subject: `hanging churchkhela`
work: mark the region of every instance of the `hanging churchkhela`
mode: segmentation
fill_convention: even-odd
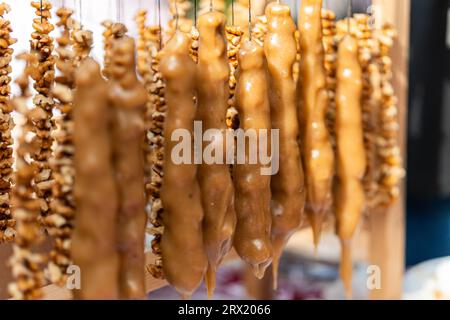
[[[336,88],[337,48],[336,37],[336,14],[332,11],[327,9],[323,9],[321,14],[322,18],[322,39],[324,50],[324,64],[326,75],[326,85],[328,97],[328,104],[326,116],[326,122],[327,128],[330,134],[330,139],[334,150],[336,146],[335,121],[335,114],[336,104],[335,100]]]
[[[301,4],[299,23],[301,55],[299,81],[299,91],[300,101],[299,112],[300,146],[302,150],[303,163],[305,172],[306,196],[305,211],[309,219],[314,235],[314,242],[316,246],[319,242],[322,225],[332,202],[331,192],[334,173],[334,156],[329,133],[326,126],[326,116],[328,101],[326,86],[326,76],[324,66],[324,52],[322,42],[322,29],[321,18],[322,0],[303,0]]]
[[[160,279],[164,277],[162,268],[161,249],[161,238],[164,230],[163,223],[164,208],[161,199],[161,191],[163,175],[164,147],[164,138],[163,133],[166,114],[165,85],[159,67],[161,57],[160,44],[152,46],[151,54],[151,69],[153,74],[152,83],[149,85],[150,91],[151,117],[149,121],[149,132],[147,133],[149,142],[149,149],[146,156],[151,162],[151,167],[150,180],[146,185],[147,196],[149,194],[151,210],[149,220],[152,226],[150,232],[154,237],[151,243],[152,251],[156,257],[155,262],[147,267],[148,271],[156,278]],[[161,42],[161,30],[158,29],[158,38]]]
[[[34,126],[35,142],[40,146],[31,156],[38,167],[38,172],[34,179],[35,192],[41,203],[41,215],[44,219],[50,212],[50,203],[52,194],[51,190],[53,184],[49,160],[52,154],[52,149],[53,139],[51,135],[54,128],[54,122],[52,119],[52,113],[55,103],[52,97],[51,92],[55,77],[55,68],[56,56],[53,55],[53,38],[48,34],[54,30],[54,26],[50,23],[52,5],[48,0],[31,2],[32,7],[36,10],[37,18],[33,19],[33,30],[31,43],[31,53],[37,56],[38,60],[36,66],[38,72],[32,76],[34,83],[34,88],[37,92],[33,99],[34,105],[42,110],[38,117],[33,117],[31,120]]]
[[[61,29],[61,36],[57,40],[58,46],[56,50],[58,57],[56,66],[61,74],[56,78],[52,93],[57,102],[56,107],[61,111],[61,116],[55,120],[57,128],[53,135],[56,142],[55,155],[51,162],[52,176],[55,182],[52,189],[53,197],[51,204],[51,213],[46,219],[49,234],[54,237],[54,246],[50,256],[50,261],[48,267],[48,277],[51,282],[61,285],[65,284],[67,267],[71,264],[70,256],[71,238],[75,208],[75,200],[73,192],[75,175],[73,133],[73,91],[75,87],[75,68],[79,66],[82,60],[88,56],[92,45],[92,32],[85,30],[81,30],[79,25],[72,18],[73,10],[66,8],[59,8],[56,13],[60,20],[57,24]]]
[[[212,295],[215,285],[216,272],[219,265],[232,246],[232,241],[236,223],[236,215],[234,205],[234,190],[228,166],[225,162],[226,153],[217,151],[223,147],[213,145],[219,141],[225,141],[226,119],[229,93],[228,89],[229,73],[230,73],[227,56],[227,48],[225,36],[225,27],[226,19],[224,14],[212,11],[200,16],[198,23],[199,33],[200,33],[197,72],[197,109],[196,120],[202,121],[202,130],[215,129],[220,130],[220,137],[210,137],[210,145],[204,144],[204,153],[207,153],[208,149],[214,149],[215,155],[210,151],[210,156],[218,160],[213,164],[208,164],[204,159],[198,170],[198,178],[201,190],[203,208],[205,217],[203,223],[203,227],[205,248],[208,260],[208,268],[205,280],[209,295]]]
[[[162,223],[161,218],[162,208],[159,196],[160,177],[162,176],[162,162],[152,158],[157,154],[160,154],[162,158],[162,153],[155,153],[154,142],[153,138],[162,134],[164,120],[163,113],[159,113],[156,108],[160,106],[163,101],[157,93],[164,94],[160,91],[163,86],[162,81],[153,82],[161,77],[158,73],[158,64],[156,56],[158,54],[160,41],[160,32],[158,26],[152,26],[146,27],[145,22],[147,14],[146,10],[140,10],[136,17],[139,35],[137,45],[137,68],[147,93],[147,98],[144,121],[145,129],[145,137],[143,145],[144,155],[144,182],[146,198],[146,211],[148,214],[149,220],[153,225],[149,231],[155,236],[152,242],[152,249],[157,258],[154,263],[146,266],[151,275],[156,278],[163,278],[160,251],[160,240],[162,233]],[[159,141],[161,147],[162,149],[162,141]]]
[[[269,79],[269,95],[271,110],[272,129],[280,130],[279,141],[279,161],[281,165],[277,174],[271,177],[271,189],[272,197],[271,202],[272,224],[271,236],[273,249],[273,269],[274,287],[277,287],[278,264],[285,244],[289,238],[299,227],[302,219],[305,197],[303,168],[297,139],[299,133],[297,120],[296,97],[296,84],[292,74],[297,52],[295,36],[295,24],[290,15],[290,8],[286,5],[271,3],[266,8],[266,15],[268,19],[268,29],[264,43],[265,54],[267,59]]]
[[[75,227],[72,238],[71,253],[73,263],[82,270],[82,276],[80,280],[80,290],[74,290],[74,298],[79,299],[117,299],[119,295],[119,285],[117,280],[119,276],[119,253],[116,248],[117,238],[117,217],[119,198],[118,190],[115,180],[115,169],[112,162],[113,152],[112,140],[110,134],[110,129],[113,115],[108,100],[108,90],[107,85],[100,72],[100,67],[94,60],[87,58],[79,67],[76,73],[76,85],[77,89],[74,100],[74,137],[75,155],[74,160],[76,172],[75,186],[76,208]]]
[[[379,184],[379,199],[377,205],[379,209],[385,209],[394,203],[398,198],[400,194],[400,182],[406,173],[403,167],[403,161],[399,144],[399,134],[400,126],[399,121],[398,100],[395,94],[392,82],[393,77],[392,66],[392,60],[389,54],[394,43],[395,33],[391,25],[384,25],[377,33],[376,38],[380,47],[380,54],[378,58],[381,74],[381,85],[382,101],[378,120],[379,128],[379,134],[377,138],[378,158],[380,171]]]
[[[124,24],[117,22],[116,23],[108,20],[102,23],[105,29],[103,33],[104,55],[103,71],[102,72],[105,77],[108,78],[110,77],[110,68],[112,57],[112,45],[113,41],[124,37],[128,31],[127,27]]]
[[[10,200],[11,196],[13,165],[14,162],[12,145],[13,145],[12,131],[14,124],[11,114],[13,110],[11,105],[10,88],[11,77],[9,75],[12,71],[11,64],[13,53],[12,45],[18,41],[11,37],[12,28],[10,22],[3,17],[10,11],[10,7],[6,3],[1,3],[0,6],[0,127],[2,132],[0,136],[0,167],[0,242],[13,240],[14,236],[14,228],[15,222],[11,215],[11,207]]]
[[[73,10],[65,8],[59,8],[56,13],[60,20],[56,23],[61,29],[61,36],[56,39],[58,46],[56,50],[58,57],[56,65],[61,74],[55,80],[55,85],[51,91],[56,101],[56,106],[61,112],[61,116],[55,120],[57,128],[53,135],[56,142],[55,156],[51,161],[52,176],[54,183],[52,188],[53,198],[50,204],[51,212],[45,219],[49,234],[54,237],[53,249],[50,254],[50,261],[48,267],[49,280],[53,283],[65,284],[66,270],[70,263],[70,239],[73,226],[72,221],[75,209],[75,201],[73,195],[73,184],[75,173],[73,162],[74,147],[72,141],[73,128],[72,115],[73,102],[72,91],[74,87],[74,68],[73,63],[74,53],[71,49],[71,31]]]
[[[12,194],[11,204],[13,209],[13,217],[16,221],[16,232],[13,247],[13,253],[9,260],[14,282],[9,284],[8,291],[14,299],[39,299],[42,295],[41,288],[45,285],[44,268],[47,261],[45,254],[38,253],[37,249],[43,240],[43,235],[39,220],[41,212],[41,204],[34,194],[33,180],[39,169],[37,163],[29,159],[41,147],[34,138],[30,139],[30,135],[35,132],[32,119],[45,117],[45,111],[40,108],[28,109],[27,100],[32,96],[29,92],[29,76],[38,76],[39,72],[35,67],[37,60],[35,55],[23,54],[17,58],[26,62],[25,71],[16,81],[21,91],[20,96],[14,98],[13,102],[15,109],[23,115],[25,119],[18,141],[16,164],[16,170],[14,176],[14,188]]]
[[[341,276],[343,280],[347,296],[351,297],[352,287],[352,275],[351,240],[361,219],[365,204],[365,196],[362,181],[366,167],[366,158],[363,133],[363,125],[361,105],[362,81],[362,73],[358,58],[358,42],[352,35],[347,35],[342,39],[338,49],[337,86],[336,99],[336,117],[335,126],[337,149],[337,180],[335,188],[335,209],[337,228],[337,233],[341,241]]]
[[[252,140],[250,146],[245,146],[245,164],[238,163],[235,167],[234,180],[236,198],[235,202],[237,222],[234,240],[234,246],[237,252],[244,261],[250,265],[255,276],[260,279],[264,276],[265,271],[272,261],[271,224],[270,202],[271,198],[270,187],[271,175],[262,175],[263,166],[258,158],[256,159],[255,164],[250,164],[248,158],[257,156],[256,147],[262,145],[260,134],[260,129],[270,133],[271,126],[266,63],[263,48],[254,40],[243,42],[238,55],[239,67],[236,94],[236,105],[240,118],[240,128],[247,130],[256,130],[256,138]],[[238,158],[244,156],[238,153]]]
[[[109,99],[114,110],[112,136],[114,142],[113,153],[117,188],[119,195],[119,203],[117,225],[117,244],[119,252],[120,266],[119,288],[121,299],[139,299],[145,297],[145,290],[144,271],[145,265],[144,248],[146,223],[143,157],[142,145],[144,141],[145,130],[144,121],[145,106],[147,99],[147,94],[142,84],[138,81],[135,71],[135,44],[133,38],[125,37],[113,41],[111,54]]]
[[[227,126],[230,130],[230,128],[237,129],[239,126],[239,120],[236,108],[235,107],[235,94],[237,81],[236,79],[236,75],[238,67],[238,61],[237,57],[241,44],[243,32],[239,27],[232,25],[230,26],[226,26],[227,50],[230,71],[229,82],[229,90],[228,107],[226,120],[227,122]]]
[[[193,124],[196,108],[193,98],[195,91],[195,79],[196,67],[189,54],[190,42],[189,36],[178,29],[166,45],[160,65],[160,70],[166,83],[165,97],[167,104],[167,111],[164,134],[165,140],[165,151],[168,156],[164,158],[164,174],[161,194],[164,207],[164,231],[161,244],[164,274],[166,278],[180,293],[183,297],[188,298],[200,285],[206,272],[207,262],[203,240],[202,222],[204,217],[204,211],[202,207],[200,187],[196,178],[198,166],[193,162],[194,152],[193,147],[189,145],[189,150],[184,149],[182,154],[173,154],[176,142],[171,139],[173,133],[178,129],[183,129],[193,135]],[[182,157],[181,162],[176,163],[174,157]]]

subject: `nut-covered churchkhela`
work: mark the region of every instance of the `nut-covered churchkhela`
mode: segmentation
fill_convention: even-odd
[[[322,39],[324,50],[324,64],[326,75],[326,87],[328,95],[328,103],[326,119],[327,128],[330,134],[331,142],[334,148],[336,144],[335,137],[335,106],[336,80],[337,56],[336,27],[336,14],[332,11],[324,8],[321,13],[322,21]]]
[[[262,174],[263,166],[256,152],[265,141],[261,142],[260,130],[266,130],[270,132],[271,127],[266,64],[263,48],[254,40],[243,43],[238,55],[239,63],[238,80],[236,94],[236,106],[241,120],[240,127],[245,130],[256,130],[255,138],[248,142],[253,145],[245,146],[245,164],[236,164],[234,169],[235,201],[237,220],[234,242],[234,246],[237,252],[244,261],[250,265],[255,276],[261,279],[264,275],[266,269],[272,261],[270,200],[271,200],[270,185],[270,176]],[[255,164],[248,163],[250,157],[258,159]]]
[[[0,6],[0,127],[2,131],[0,138],[0,231],[0,242],[5,241],[11,241],[14,236],[14,226],[15,222],[11,215],[10,197],[12,182],[13,148],[12,150],[13,140],[11,134],[14,124],[11,114],[13,110],[10,99],[10,86],[11,78],[9,75],[12,71],[11,65],[13,50],[11,46],[17,41],[11,37],[12,28],[9,21],[4,18],[4,15],[10,11],[10,7],[6,3],[1,3]]]
[[[50,256],[50,260],[47,268],[49,280],[62,286],[65,282],[67,268],[70,264],[70,239],[73,227],[72,221],[74,217],[75,201],[73,194],[73,185],[75,173],[73,162],[74,149],[72,140],[73,128],[72,116],[73,100],[72,91],[74,87],[74,68],[73,64],[74,54],[71,48],[71,27],[73,10],[66,8],[59,8],[56,13],[59,18],[57,25],[62,29],[60,37],[56,39],[58,46],[56,50],[58,57],[56,65],[61,74],[56,78],[52,93],[56,101],[56,106],[61,112],[61,116],[56,119],[57,128],[52,135],[56,141],[55,156],[51,161],[52,177],[54,181],[52,189],[53,197],[50,204],[51,212],[45,219],[49,234],[54,237],[54,244]]]
[[[77,89],[74,100],[74,136],[76,177],[75,182],[75,196],[77,204],[74,229],[71,248],[71,254],[74,264],[80,267],[82,274],[80,286],[80,290],[74,290],[74,297],[78,299],[117,299],[119,295],[119,254],[117,250],[117,232],[118,190],[116,186],[115,173],[112,162],[113,150],[110,130],[112,119],[112,111],[108,102],[108,88],[100,73],[100,67],[92,58],[87,58],[80,66],[76,72],[76,85]]]
[[[334,172],[334,156],[329,133],[326,126],[326,115],[328,103],[328,97],[326,89],[326,76],[324,66],[324,53],[322,41],[322,27],[321,18],[322,0],[303,0],[299,12],[299,24],[301,55],[299,81],[298,87],[300,100],[299,109],[300,144],[302,152],[306,186],[306,200],[305,211],[309,219],[314,235],[314,242],[316,247],[320,239],[321,228],[332,201],[331,191]]]
[[[120,265],[119,290],[121,299],[138,299],[145,298],[145,283],[144,279],[145,259],[144,253],[145,235],[147,216],[145,212],[144,167],[144,156],[142,147],[145,134],[144,117],[147,94],[145,88],[138,79],[136,74],[135,49],[135,43],[133,38],[125,37],[112,42],[111,58],[109,98],[114,110],[112,137],[114,144],[113,152],[117,187],[119,194],[119,203],[117,223],[117,247],[119,251]]]
[[[150,204],[151,208],[149,220],[152,226],[150,232],[154,237],[151,244],[152,250],[157,260],[146,268],[156,278],[163,278],[160,242],[164,229],[162,220],[164,211],[161,199],[161,190],[163,175],[164,147],[164,138],[163,133],[166,114],[165,85],[159,70],[159,66],[161,55],[159,44],[151,47],[151,68],[153,75],[150,87],[150,98],[151,110],[147,109],[147,117],[150,116],[148,138],[150,147],[146,155],[147,163],[151,163],[150,181],[146,181],[146,191],[150,198]]]
[[[193,160],[194,154],[192,145],[187,149],[183,149],[182,154],[172,154],[176,150],[177,142],[172,140],[173,134],[180,129],[193,134],[195,111],[196,107],[193,98],[195,91],[195,64],[189,55],[190,39],[186,33],[177,30],[164,49],[164,54],[160,64],[160,69],[166,83],[167,116],[165,124],[165,151],[168,156],[164,158],[164,176],[161,194],[165,210],[164,215],[164,233],[161,241],[164,274],[167,280],[186,298],[194,292],[202,282],[207,266],[207,261],[204,248],[202,225],[204,214],[202,207],[200,187],[197,178],[197,171],[198,167]],[[174,157],[183,157],[179,161]]]
[[[56,51],[58,55],[57,68],[61,74],[56,77],[52,93],[57,102],[56,106],[62,114],[56,120],[57,128],[53,135],[56,142],[55,155],[51,162],[52,176],[55,182],[52,189],[53,197],[51,204],[51,213],[46,219],[49,234],[54,237],[54,246],[50,256],[47,276],[51,282],[63,285],[66,279],[66,271],[71,262],[70,254],[71,238],[75,208],[75,200],[73,192],[75,175],[73,132],[74,128],[73,117],[73,91],[75,87],[75,69],[89,54],[92,44],[92,32],[85,30],[81,30],[77,24],[72,18],[73,10],[66,8],[59,8],[56,13],[60,20],[57,24],[61,29],[61,36],[57,39],[58,47]]]
[[[269,76],[269,93],[272,129],[279,129],[279,160],[281,165],[277,174],[271,178],[271,188],[272,198],[271,202],[272,224],[271,232],[273,251],[273,270],[274,288],[277,287],[278,264],[285,245],[290,236],[299,228],[302,218],[305,200],[304,177],[300,151],[297,139],[299,133],[297,117],[296,90],[296,84],[293,77],[293,66],[296,60],[297,50],[295,36],[296,25],[290,16],[290,6],[272,3],[266,7],[266,15],[268,19],[268,29],[264,43],[264,48],[268,66]]]
[[[338,52],[337,86],[336,99],[336,119],[335,126],[337,149],[337,176],[335,190],[335,209],[337,228],[337,233],[341,241],[341,266],[340,271],[348,298],[352,294],[352,273],[351,240],[360,221],[365,205],[365,196],[362,181],[366,168],[366,161],[361,103],[362,85],[362,73],[358,57],[358,44],[355,37],[347,35],[340,42]]]
[[[229,64],[230,71],[229,80],[229,90],[228,107],[226,120],[227,122],[227,127],[230,128],[237,129],[239,126],[239,119],[235,105],[235,94],[237,81],[236,78],[236,74],[238,66],[238,61],[237,57],[241,44],[243,32],[239,27],[235,26],[226,26],[227,52]]]
[[[34,105],[42,110],[38,117],[34,117],[32,120],[34,126],[35,142],[40,146],[32,156],[33,161],[37,164],[39,170],[34,179],[35,191],[37,196],[41,201],[41,214],[44,219],[50,212],[50,204],[52,193],[52,182],[51,170],[49,161],[52,155],[52,149],[53,139],[51,134],[54,127],[54,122],[52,119],[52,112],[55,105],[51,92],[54,83],[56,56],[53,55],[54,44],[53,39],[49,34],[54,30],[54,26],[50,22],[52,5],[49,1],[45,0],[41,2],[37,1],[30,3],[36,11],[37,18],[33,19],[33,30],[31,42],[31,53],[37,55],[38,59],[36,66],[38,72],[32,76],[34,83],[34,88],[37,92],[33,99]]]
[[[108,79],[110,75],[110,67],[112,56],[112,44],[114,40],[119,39],[124,37],[128,31],[127,27],[121,23],[115,23],[109,20],[102,23],[105,29],[103,33],[104,57],[103,69],[102,74]]]
[[[198,105],[196,119],[202,122],[203,130],[214,129],[220,130],[220,136],[211,136],[209,141],[225,141],[226,131],[226,116],[228,105],[229,88],[228,83],[230,73],[227,56],[227,47],[225,35],[225,27],[226,19],[225,15],[219,12],[213,11],[200,16],[198,26],[200,35],[199,42],[199,59],[197,69],[197,82]],[[203,163],[199,166],[198,175],[202,196],[202,202],[205,216],[203,226],[205,248],[208,259],[208,268],[206,276],[206,284],[210,297],[215,287],[216,271],[223,258],[232,247],[232,240],[236,223],[236,215],[234,205],[234,190],[230,172],[225,160],[227,154],[223,152],[221,161],[211,164]],[[208,144],[204,143],[205,149]]]
[[[157,258],[155,262],[147,266],[148,271],[156,278],[163,278],[162,267],[162,262],[160,254],[160,241],[162,233],[162,210],[161,201],[159,197],[159,188],[162,181],[158,178],[162,176],[162,141],[153,139],[162,135],[164,120],[163,114],[158,115],[162,102],[164,107],[164,94],[161,90],[164,86],[162,82],[160,73],[158,73],[158,61],[156,57],[158,54],[160,42],[160,34],[158,26],[152,26],[146,27],[145,22],[147,14],[145,10],[140,10],[136,18],[139,35],[137,45],[137,69],[142,79],[145,88],[147,92],[147,99],[145,111],[145,138],[143,146],[144,154],[144,181],[146,197],[146,209],[150,221],[154,226],[149,230],[154,236],[152,243],[152,249]],[[156,154],[157,149],[161,152],[161,161],[154,162],[153,158]],[[155,147],[157,143],[158,148]]]
[[[29,139],[34,129],[31,119],[42,117],[44,112],[41,108],[28,109],[27,101],[30,97],[29,89],[29,76],[36,76],[38,72],[35,67],[37,61],[35,55],[23,54],[17,58],[27,61],[24,73],[16,81],[21,89],[21,95],[13,100],[14,108],[23,115],[25,119],[18,141],[16,168],[11,204],[13,208],[13,217],[17,222],[15,239],[13,247],[13,253],[9,261],[14,281],[8,285],[8,291],[14,299],[39,299],[42,295],[41,288],[46,284],[43,270],[46,262],[46,257],[35,249],[43,242],[43,235],[39,221],[41,210],[40,200],[34,196],[33,180],[39,169],[37,163],[29,159],[40,147],[35,139]]]
[[[379,198],[377,204],[379,208],[384,209],[392,204],[398,199],[400,192],[400,181],[404,177],[405,173],[403,166],[403,161],[399,144],[399,130],[400,126],[399,121],[398,100],[395,94],[392,82],[393,75],[392,68],[392,60],[390,56],[390,51],[394,43],[395,32],[391,25],[384,25],[377,33],[376,38],[379,43],[380,49],[379,64],[381,72],[381,85],[382,101],[379,116],[379,134],[377,138],[378,156],[380,169],[379,186]]]
[[[373,207],[378,193],[378,181],[380,172],[376,157],[377,149],[376,144],[377,132],[379,128],[377,121],[381,102],[381,91],[379,67],[374,58],[378,55],[379,50],[376,46],[376,42],[373,38],[372,29],[369,24],[370,22],[370,16],[363,14],[358,14],[354,16],[356,34],[359,50],[358,51],[359,60],[362,71],[362,88],[361,105],[363,114],[364,140],[367,160],[366,163],[366,170],[363,182],[366,196],[366,201],[369,207]]]

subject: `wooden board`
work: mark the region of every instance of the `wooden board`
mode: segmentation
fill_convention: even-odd
[[[373,213],[370,218],[370,250],[371,264],[379,267],[381,272],[381,288],[377,290],[371,290],[371,299],[401,299],[405,258],[405,184],[403,184],[399,201],[386,212]],[[408,91],[408,76],[409,46],[410,0],[373,0],[374,4],[380,8],[383,22],[393,23],[398,32],[398,38],[392,52],[395,91],[399,100],[398,104],[401,130],[400,143],[405,163],[406,165],[406,146]]]

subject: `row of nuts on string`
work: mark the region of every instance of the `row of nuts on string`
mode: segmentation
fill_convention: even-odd
[[[50,22],[52,5],[49,1],[45,0],[41,2],[37,1],[31,3],[37,16],[33,21],[33,30],[31,43],[31,53],[38,57],[36,64],[37,73],[31,76],[34,81],[34,88],[37,93],[33,99],[35,107],[43,111],[35,114],[31,120],[33,124],[33,130],[36,135],[34,143],[40,147],[31,156],[38,168],[38,173],[34,179],[34,185],[36,194],[40,201],[42,220],[50,213],[50,201],[52,185],[53,184],[49,160],[52,154],[52,148],[53,140],[51,133],[54,128],[54,122],[52,119],[52,114],[55,102],[52,97],[51,90],[54,83],[56,58],[53,54],[54,46],[53,39],[49,34],[54,30],[54,26]],[[45,221],[41,222],[45,225]]]
[[[1,130],[0,141],[0,242],[7,241],[12,241],[14,237],[14,229],[15,221],[11,215],[10,196],[12,184],[13,162],[13,140],[11,135],[14,124],[11,114],[12,111],[10,85],[11,79],[10,74],[12,71],[11,64],[13,53],[12,45],[18,41],[11,37],[12,28],[10,22],[3,16],[10,11],[10,7],[3,2],[0,6],[0,100],[0,126]]]

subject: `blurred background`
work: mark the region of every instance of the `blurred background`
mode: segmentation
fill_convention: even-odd
[[[408,125],[407,132],[407,153],[406,266],[410,268],[424,261],[450,256],[450,0],[411,0]],[[342,298],[342,289],[338,278],[337,265],[340,248],[330,224],[316,255],[313,254],[310,231],[306,230],[294,236],[283,259],[281,273],[280,290],[272,297],[282,299]],[[81,19],[86,28],[94,31],[95,41],[93,56],[101,62],[103,55],[101,21],[119,19],[126,24],[132,36],[136,36],[134,17],[139,7],[149,9],[149,24],[157,24],[157,0],[124,0],[120,2],[115,0],[53,0],[54,7],[64,4],[75,9],[77,19]],[[33,13],[28,0],[2,0],[12,6],[13,10],[8,16],[12,23],[15,37],[21,40],[15,45],[16,54],[28,49],[28,38],[32,31],[31,24]],[[217,298],[241,298],[246,296],[244,283],[249,279],[241,264],[233,260],[219,274]],[[355,283],[366,283],[367,241],[365,234],[362,230],[357,237]],[[347,15],[348,0],[324,0],[324,6],[335,11],[340,19]],[[369,13],[370,0],[353,0],[353,12]],[[167,287],[152,293],[152,298],[176,298],[174,291]],[[161,17],[164,26],[170,18],[167,0],[161,0]],[[264,0],[252,0],[254,15],[260,15],[265,4]],[[282,2],[290,5],[295,19],[300,1],[288,0]],[[364,285],[355,289],[355,297],[367,298],[367,291]],[[446,267],[435,272],[450,275],[448,260],[437,260]],[[23,67],[15,62],[13,78],[17,76]],[[205,291],[200,291],[197,298],[205,298]],[[267,288],[260,287],[255,290],[268,292]],[[249,285],[262,286],[250,280]],[[441,275],[450,285],[450,278]]]

